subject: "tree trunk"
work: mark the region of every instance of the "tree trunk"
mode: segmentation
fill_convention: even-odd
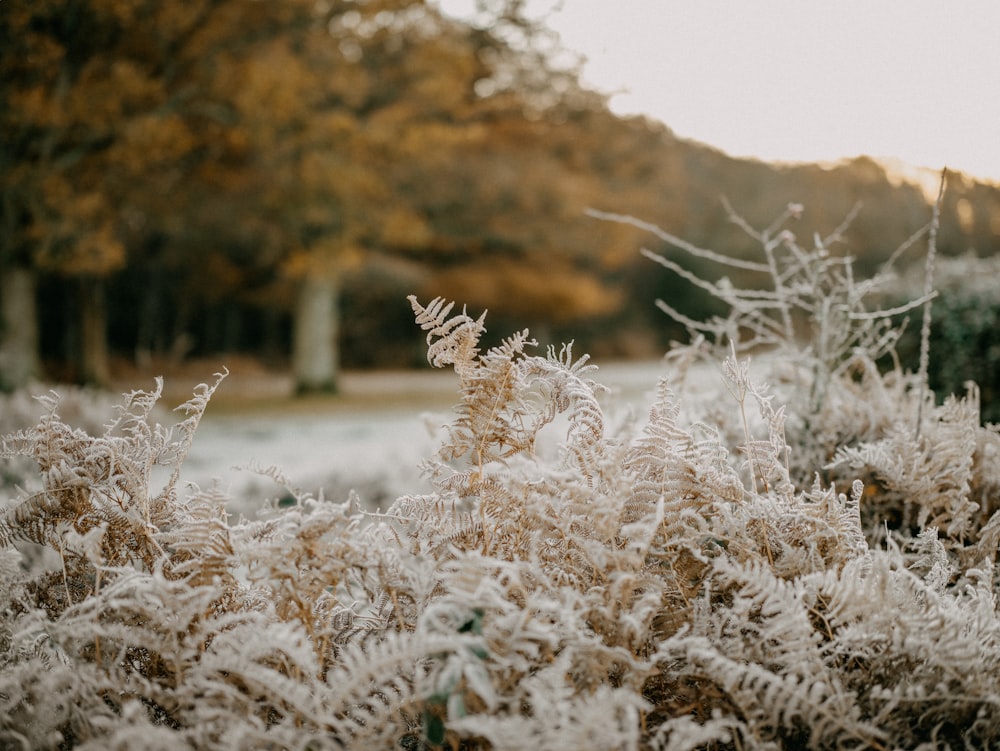
[[[13,390],[23,387],[41,374],[39,355],[39,329],[37,316],[36,279],[34,271],[28,268],[8,267],[0,270],[0,390]]]
[[[327,278],[309,278],[301,284],[294,314],[292,365],[297,394],[336,391],[339,371],[338,342],[339,325],[338,286],[335,280]]]
[[[103,280],[93,277],[82,277],[79,283],[80,347],[79,360],[81,381],[89,385],[106,386],[110,380],[110,374],[107,335],[107,319],[105,293],[105,286]]]

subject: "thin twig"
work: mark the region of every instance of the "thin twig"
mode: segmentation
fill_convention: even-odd
[[[919,386],[916,422],[914,433],[914,441],[920,437],[923,407],[928,387],[929,352],[933,282],[937,235],[940,221],[940,212],[947,179],[947,168],[943,168],[941,175],[938,195],[934,205],[928,237],[928,249],[925,266],[925,277],[924,296],[928,298],[924,305],[920,339],[920,348],[918,378]]]
[[[665,242],[692,255],[732,267],[753,271],[768,272],[768,267],[764,264],[738,259],[698,247],[663,230],[656,225],[641,220],[629,215],[625,215],[592,209],[587,209],[586,215],[599,219],[627,224],[652,233]]]
[[[839,225],[828,235],[822,241],[822,247],[827,248],[833,244],[843,240],[843,236],[857,217],[861,210],[863,205],[862,201],[857,201]]]
[[[907,312],[923,305],[925,310],[925,317],[927,308],[930,304],[939,294],[935,291],[930,291],[919,298],[889,309],[882,309],[871,311],[849,312],[848,317],[852,320],[875,320],[884,319]]]
[[[788,302],[790,298],[784,287],[783,279],[778,267],[774,252],[776,245],[780,244],[780,240],[773,239],[773,234],[791,217],[798,215],[800,207],[791,205],[762,233],[755,231],[746,221],[743,217],[736,213],[724,195],[722,201],[730,220],[742,229],[747,235],[761,243],[766,258],[768,270],[772,278],[774,286],[773,296],[779,301],[778,308],[781,314],[785,340],[791,341],[794,337],[794,329]]]

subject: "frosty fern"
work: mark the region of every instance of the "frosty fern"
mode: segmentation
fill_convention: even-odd
[[[820,359],[823,400],[794,397],[784,407],[737,355],[727,359],[717,400],[682,394],[684,352],[656,390],[646,421],[610,428],[593,366],[567,348],[536,355],[525,331],[484,352],[478,346],[486,323],[443,302],[411,301],[432,365],[456,369],[460,400],[439,451],[424,465],[434,491],[401,497],[379,515],[300,493],[289,508],[270,502],[256,520],[229,520],[219,488],[180,488],[177,474],[215,385],[200,388],[175,427],[162,427],[151,415],[160,391],[130,393],[104,430],[92,435],[65,424],[52,397],[39,425],[4,438],[4,455],[32,457],[38,466],[37,489],[7,500],[0,523],[0,743],[9,748],[514,749],[980,749],[1000,743],[1000,641],[995,564],[1000,534],[1000,436],[980,425],[975,391],[937,407],[913,378],[897,370],[882,376],[856,348],[833,359]],[[567,429],[562,455],[550,460],[535,450],[539,433],[559,417]],[[48,551],[32,569],[22,566],[29,546]],[[807,418],[814,440],[803,447],[796,428]],[[151,486],[157,464],[172,470],[162,487]]]

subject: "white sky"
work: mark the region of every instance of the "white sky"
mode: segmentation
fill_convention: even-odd
[[[896,158],[910,164],[938,169],[945,166],[1000,183],[1000,2],[992,0],[838,0],[563,0],[562,8],[551,15],[549,24],[559,32],[565,46],[588,57],[583,76],[586,83],[604,92],[623,91],[610,101],[617,113],[644,113],[663,121],[680,136],[703,141],[736,156],[753,156],[769,160],[820,161],[863,155]],[[528,0],[529,7],[551,7],[553,0]],[[460,8],[469,0],[443,0],[442,6]]]

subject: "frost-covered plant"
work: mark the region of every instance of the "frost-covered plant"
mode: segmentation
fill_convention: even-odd
[[[893,442],[846,448],[837,466],[863,474],[898,464],[893,492],[913,495],[915,536],[894,535],[874,546],[868,487],[860,478],[845,482],[846,493],[818,478],[802,487],[790,471],[798,446],[788,439],[786,411],[734,353],[727,361],[720,398],[742,427],[736,440],[706,420],[690,420],[672,374],[660,381],[646,423],[608,428],[593,365],[566,349],[534,355],[527,331],[481,353],[483,322],[437,299],[426,306],[411,298],[416,320],[427,333],[431,365],[456,369],[461,397],[438,452],[425,465],[432,492],[402,496],[380,514],[359,512],[351,497],[337,503],[297,492],[294,504],[268,502],[257,519],[229,519],[219,488],[177,487],[176,474],[213,388],[201,387],[177,427],[161,427],[151,415],[159,390],[130,394],[114,420],[95,436],[66,426],[53,399],[39,425],[5,439],[4,453],[35,457],[41,490],[5,500],[0,521],[0,746],[13,748],[488,749],[929,749],[994,747],[1000,740],[1000,634],[994,571],[1000,532],[996,434],[973,424],[974,398],[930,410],[917,448],[910,430]],[[46,546],[54,554],[50,567],[24,571],[20,546],[25,539]],[[554,458],[537,449],[541,430],[565,425],[564,450]],[[913,468],[922,451],[936,472],[929,484]],[[157,463],[170,473],[162,488],[153,483]]]
[[[814,236],[812,248],[805,248],[785,225],[805,209],[793,203],[764,230],[756,230],[726,204],[730,219],[761,246],[761,261],[749,261],[698,248],[650,224],[628,216],[592,211],[593,216],[645,228],[679,252],[725,267],[761,273],[771,283],[764,289],[736,286],[725,277],[713,282],[699,277],[671,258],[648,250],[643,253],[725,304],[728,315],[703,322],[691,320],[662,300],[657,303],[670,316],[688,327],[695,344],[708,337],[716,344],[716,359],[724,349],[758,354],[770,367],[770,380],[776,383],[787,440],[795,447],[786,466],[793,481],[807,484],[817,472],[828,482],[849,483],[858,473],[866,478],[866,509],[872,535],[881,538],[883,524],[912,536],[928,524],[939,526],[948,540],[975,538],[971,517],[991,514],[995,501],[968,488],[975,457],[992,450],[994,433],[979,431],[979,392],[975,386],[965,399],[954,397],[939,410],[930,410],[935,396],[928,390],[928,374],[943,367],[928,351],[932,334],[930,304],[939,295],[933,288],[937,232],[946,175],[942,175],[941,189],[928,223],[898,248],[871,279],[857,279],[851,255],[834,253],[858,207],[827,237]],[[887,293],[900,288],[895,262],[926,236],[926,260],[916,296],[886,305]],[[906,322],[899,316],[922,307],[918,372],[904,372],[894,350]],[[699,416],[717,425],[731,447],[747,434],[742,390],[740,421],[717,402]],[[948,311],[957,295],[947,288],[936,304]],[[885,373],[876,364],[888,355],[895,365]],[[950,356],[949,367],[960,361]],[[753,451],[747,457],[752,470]]]
[[[59,398],[60,410],[68,423],[92,432],[100,429],[115,406],[115,400],[110,394],[89,388],[73,387],[62,387]],[[0,435],[6,435],[29,428],[36,424],[45,410],[44,404],[32,396],[28,388],[7,393],[0,392]],[[0,490],[7,488],[12,489],[35,475],[29,460],[17,461],[9,461],[0,466]],[[33,386],[36,394],[44,389],[40,383]]]
[[[762,274],[769,280],[770,288],[738,287],[726,275],[714,281],[702,278],[664,254],[643,249],[642,254],[723,303],[728,313],[705,321],[692,320],[663,300],[655,301],[658,307],[689,330],[693,340],[708,336],[723,352],[733,346],[738,353],[769,350],[776,359],[803,369],[807,382],[799,412],[808,421],[822,410],[832,383],[855,367],[859,358],[874,362],[892,350],[901,332],[898,316],[922,306],[933,298],[933,290],[890,309],[877,308],[875,294],[895,277],[893,267],[898,258],[933,228],[931,221],[896,250],[872,279],[862,280],[855,277],[853,257],[834,252],[860,207],[856,206],[839,227],[826,237],[815,234],[812,247],[804,246],[786,224],[804,212],[802,204],[791,204],[765,229],[757,230],[725,203],[731,220],[761,247],[761,260],[746,260],[693,246],[654,225],[629,216],[591,211],[593,217],[627,223],[649,231],[672,248],[724,268]]]

